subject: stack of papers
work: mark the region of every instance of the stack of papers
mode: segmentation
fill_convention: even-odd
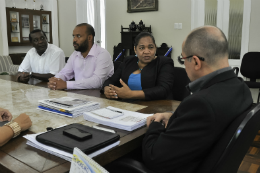
[[[111,119],[124,115],[122,111],[117,111],[119,110],[112,109],[108,107],[106,108],[104,108],[92,111],[92,113],[98,116],[104,117],[110,119]]]
[[[106,108],[109,110],[112,110],[120,112],[122,112],[122,114],[121,115],[111,119],[104,116],[101,116],[96,113],[98,110],[87,112],[85,112],[83,113],[84,117],[85,120],[112,127],[129,131],[132,131],[146,124],[146,118],[154,114],[145,114],[129,111],[113,107],[110,106]]]
[[[64,97],[56,99],[51,99],[39,100],[38,102],[39,104],[38,109],[49,112],[75,118],[75,117],[80,116],[84,113],[83,112],[91,111],[99,108],[100,106],[101,105],[97,102],[87,101],[69,97]]]
[[[28,140],[26,144],[51,154],[64,159],[71,162],[73,157],[73,154],[70,153],[50,146],[45,145],[37,141],[36,138],[37,135],[42,134],[40,133],[38,134],[33,134],[22,136]],[[92,153],[87,156],[91,158],[92,158],[100,154],[105,152],[110,149],[118,145],[119,145],[120,141],[118,141],[114,143],[103,148]]]

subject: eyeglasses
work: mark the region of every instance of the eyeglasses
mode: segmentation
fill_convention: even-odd
[[[185,57],[184,58],[181,54],[179,57],[178,55],[178,61],[182,66],[184,63],[184,59],[190,58],[194,56],[194,55],[189,56]],[[197,56],[201,61],[205,61],[205,59],[201,57]]]

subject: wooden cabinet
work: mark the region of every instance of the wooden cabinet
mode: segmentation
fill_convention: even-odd
[[[8,8],[6,8],[7,23],[8,45],[11,46],[24,46],[31,45],[30,41],[29,40],[29,34],[32,30],[39,29],[43,30],[45,33],[47,37],[49,43],[52,43],[52,38],[51,11],[30,10],[30,9]]]
[[[135,38],[141,31],[132,31],[128,29],[130,28],[123,28],[123,26],[121,26],[121,38],[122,48],[125,49],[129,49],[130,51],[130,55],[134,55],[135,54],[134,50],[134,46]],[[149,27],[145,27],[144,30],[146,32],[152,33],[151,30],[151,26]]]

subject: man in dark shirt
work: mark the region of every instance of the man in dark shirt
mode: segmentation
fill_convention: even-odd
[[[147,119],[147,125],[149,128],[143,141],[143,158],[146,165],[153,171],[163,173],[169,172],[174,173],[181,172],[190,173],[195,171],[211,149],[215,142],[217,142],[224,132],[226,127],[238,116],[250,107],[252,103],[252,97],[248,87],[244,84],[243,80],[236,77],[228,62],[228,43],[226,37],[220,29],[212,26],[205,26],[193,30],[187,37],[183,43],[182,48],[182,55],[178,57],[179,62],[185,65],[186,72],[191,81],[187,88],[191,91],[191,95],[185,98],[174,113],[157,113]]]

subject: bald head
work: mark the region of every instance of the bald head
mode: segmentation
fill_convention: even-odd
[[[227,60],[228,58],[228,43],[226,38],[224,34],[219,28],[211,26],[203,26],[192,31],[187,37],[183,44],[183,51],[187,56],[194,55],[199,56],[205,58],[205,62],[210,66],[213,66],[217,64],[221,60]]]

